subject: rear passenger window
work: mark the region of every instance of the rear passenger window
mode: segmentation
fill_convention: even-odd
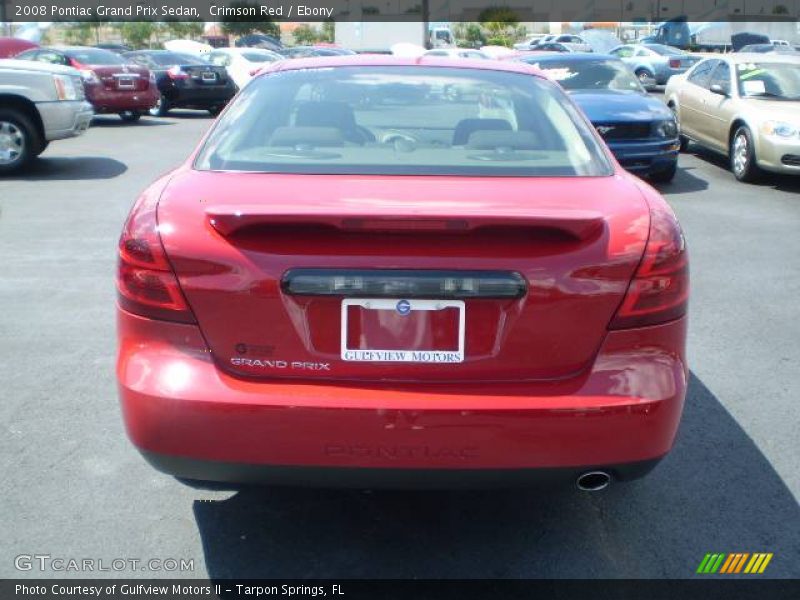
[[[712,70],[720,61],[715,59],[711,59],[701,63],[692,71],[687,80],[694,84],[707,89],[710,85],[710,78]]]

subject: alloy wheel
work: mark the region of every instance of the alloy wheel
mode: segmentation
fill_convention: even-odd
[[[749,158],[749,149],[747,137],[742,132],[734,138],[733,153],[733,167],[736,174],[740,175],[745,172],[748,166]]]
[[[25,138],[21,129],[14,123],[7,121],[0,121],[0,164],[11,164],[19,160],[23,155],[25,148]]]

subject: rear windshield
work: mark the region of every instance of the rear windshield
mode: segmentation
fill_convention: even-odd
[[[539,61],[535,58],[529,58],[524,61],[538,68],[552,79],[558,81],[566,90],[600,90],[605,89],[644,92],[645,90],[627,66],[621,61],[603,59],[593,60],[553,60],[549,59]]]
[[[107,50],[101,49],[90,49],[72,49],[65,51],[66,55],[82,64],[89,65],[120,65],[125,64],[125,60],[117,54]]]
[[[346,174],[562,176],[598,176],[612,173],[609,161],[582,118],[557,85],[530,75],[478,69],[369,66],[290,70],[261,76],[246,86],[209,135],[195,163],[197,169],[285,173]]]

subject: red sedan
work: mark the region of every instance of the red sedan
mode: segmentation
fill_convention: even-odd
[[[594,129],[559,86],[523,63],[349,56],[275,62],[240,92],[185,164],[155,182],[134,204],[119,242],[117,375],[124,418],[130,439],[156,468],[187,479],[340,485],[441,487],[565,479],[591,490],[646,474],[672,447],[682,411],[688,374],[685,354],[688,266],[682,231],[670,207],[653,188],[621,169]]]
[[[156,105],[160,97],[156,82],[149,70],[141,66],[130,64],[117,54],[104,49],[84,47],[60,47],[58,48],[39,48],[26,51],[18,55],[17,59],[32,60],[74,67],[80,71],[83,79],[86,97],[98,114],[118,113],[124,121],[137,121],[143,113]]]

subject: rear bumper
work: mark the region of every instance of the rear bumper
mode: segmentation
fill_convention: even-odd
[[[432,489],[478,489],[508,487],[574,485],[580,475],[590,471],[603,471],[608,473],[614,481],[629,481],[644,477],[660,462],[660,458],[644,461],[614,465],[595,465],[579,468],[572,467],[519,469],[444,469],[396,468],[370,468],[315,466],[274,466],[200,460],[141,451],[144,457],[155,469],[183,479],[241,484],[265,484],[333,488]]]
[[[214,365],[196,326],[153,321],[118,310],[119,348],[117,371],[122,412],[129,438],[157,468],[184,478],[231,481],[313,482],[322,473],[323,484],[354,477],[359,480],[417,479],[415,471],[431,473],[433,478],[476,480],[525,480],[573,478],[586,469],[605,468],[622,480],[644,473],[672,448],[683,406],[687,377],[684,353],[687,320],[635,330],[609,332],[590,371],[568,381],[482,385],[426,384],[291,383],[284,380],[245,380],[228,376]]]
[[[639,175],[646,175],[663,171],[675,164],[678,159],[680,145],[678,139],[672,140],[620,142],[609,142],[608,145],[617,160],[623,168]]]
[[[171,105],[178,107],[194,108],[197,107],[209,108],[226,104],[235,94],[235,87],[232,82],[224,86],[192,87],[185,87],[172,85],[166,87],[163,91]]]
[[[132,110],[145,111],[150,109],[157,103],[159,96],[157,88],[152,85],[143,91],[107,90],[98,86],[87,87],[87,98],[98,113],[113,113]]]

